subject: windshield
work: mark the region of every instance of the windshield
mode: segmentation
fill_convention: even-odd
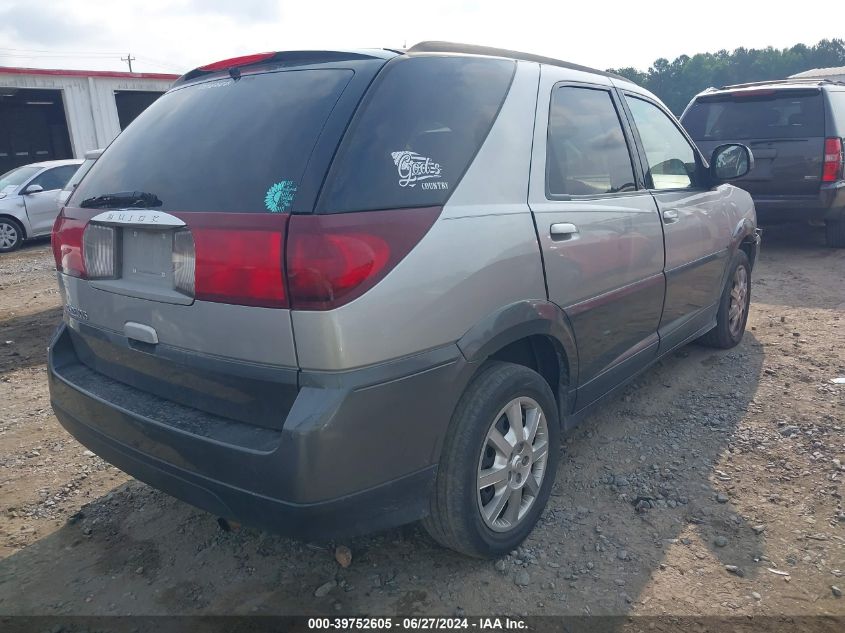
[[[700,98],[683,117],[683,124],[695,141],[782,138],[807,138],[824,136],[824,117],[822,95],[816,91],[810,94],[804,91],[789,90],[749,97],[728,94],[714,98],[710,97]]]
[[[91,168],[96,161],[96,159],[86,159],[81,165],[64,187],[65,190],[73,190],[79,183],[83,177]]]
[[[43,168],[36,166],[23,166],[11,170],[0,176],[0,193],[9,193],[9,191],[15,189],[39,172]]]
[[[173,90],[157,100],[121,133],[97,161],[72,195],[69,204],[79,207],[83,200],[98,199],[97,207],[126,207],[126,192],[143,192],[145,196],[161,202],[154,206],[163,211],[243,212],[270,213],[290,210],[313,149],[333,108],[353,75],[349,69],[326,68],[263,73],[209,81]]]

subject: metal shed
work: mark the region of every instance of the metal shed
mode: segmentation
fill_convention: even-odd
[[[0,67],[0,174],[21,164],[54,159],[83,157],[85,152],[108,145],[122,129],[171,85],[179,75],[152,73],[139,73]]]

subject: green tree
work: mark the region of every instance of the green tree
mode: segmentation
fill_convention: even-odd
[[[717,87],[733,84],[786,78],[790,75],[815,68],[845,65],[845,39],[824,39],[814,45],[796,44],[790,48],[778,49],[771,47],[760,49],[737,48],[733,51],[721,50],[714,53],[700,53],[692,56],[682,55],[671,61],[664,58],[658,58],[646,72],[630,67],[609,70],[646,88],[660,97],[673,112],[679,116],[694,95],[710,86]]]

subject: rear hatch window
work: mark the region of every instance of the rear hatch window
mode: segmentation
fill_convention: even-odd
[[[146,410],[156,405],[156,415],[186,418],[174,403],[252,425],[280,429],[296,394],[296,358],[290,319],[280,310],[267,309],[286,306],[283,264],[283,249],[288,216],[298,206],[313,211],[313,181],[320,183],[356,104],[385,60],[361,57],[289,69],[245,72],[235,80],[228,73],[176,87],[156,101],[128,126],[95,162],[72,195],[53,241],[70,311],[85,318],[72,328],[72,343],[82,369],[92,372],[92,381],[123,383]],[[157,225],[143,220],[154,217],[161,219]]]
[[[822,96],[818,90],[810,91],[793,90],[783,91],[754,90],[709,97],[700,97],[684,116],[683,123],[694,140],[734,140],[818,137],[824,137],[824,113]]]
[[[819,89],[753,89],[700,97],[683,116],[682,122],[703,153],[709,157],[716,147],[724,143],[735,142],[746,144],[753,152],[756,164],[749,174],[733,182],[751,193],[759,203],[763,198],[773,196],[812,196],[817,194],[821,181],[821,168],[824,149],[825,118],[823,97]]]
[[[515,61],[466,57],[422,57],[399,57],[388,65],[369,92],[332,165],[325,190],[317,206],[318,212],[330,213],[443,205],[457,185],[489,132],[507,92],[515,70]]]
[[[77,189],[70,202],[72,206],[91,206],[85,202],[100,196],[122,192],[145,192],[153,195],[162,203],[155,207],[162,211],[191,212],[265,213],[286,212],[294,207],[297,189],[323,127],[354,72],[344,68],[323,68],[244,75],[236,80],[228,77],[185,86],[168,92],[149,107],[115,140]]]

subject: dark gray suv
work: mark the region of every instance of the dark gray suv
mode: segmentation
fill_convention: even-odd
[[[790,79],[709,89],[694,97],[680,119],[688,132],[705,153],[724,143],[744,143],[752,149],[756,163],[754,171],[735,183],[752,194],[761,222],[814,221],[825,223],[827,243],[833,247],[845,248],[845,161],[842,156],[845,133],[845,84],[831,81]]]
[[[560,455],[559,438],[596,403],[661,357],[694,339],[727,349],[743,338],[758,240],[751,196],[724,181],[746,174],[754,159],[741,144],[718,147],[708,162],[657,98],[624,79],[559,61],[510,51],[431,42],[404,51],[272,52],[220,62],[187,73],[118,137],[80,182],[54,228],[53,245],[66,312],[49,350],[50,398],[59,421],[84,444],[131,475],[221,517],[313,539],[360,533],[421,519],[437,541],[471,555],[490,556],[511,550],[531,531],[549,497]]]

